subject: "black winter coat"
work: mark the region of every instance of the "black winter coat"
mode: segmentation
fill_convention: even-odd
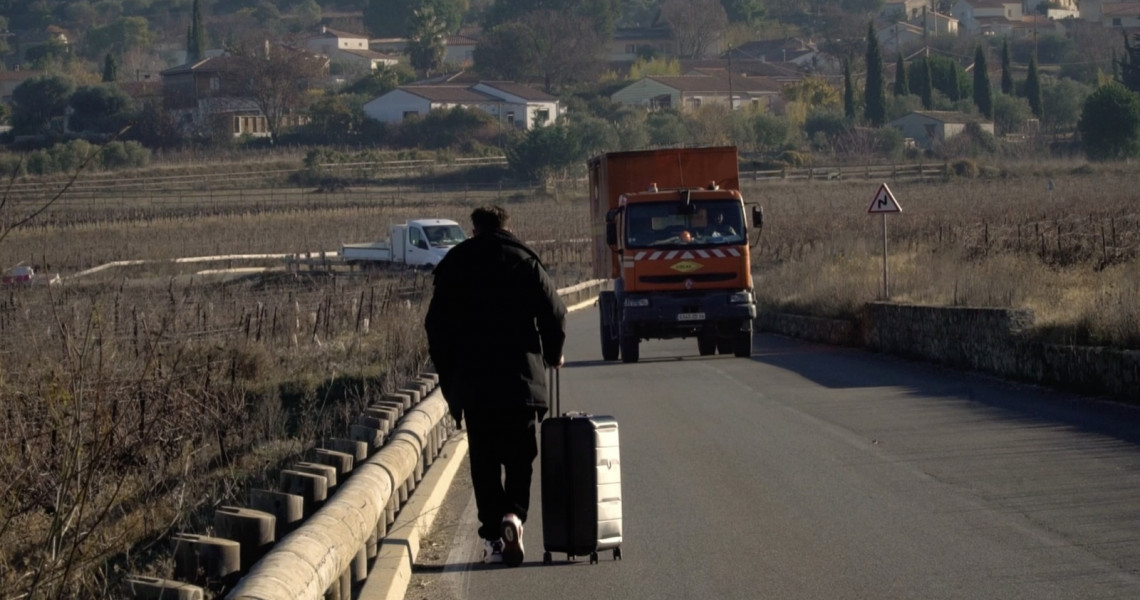
[[[564,350],[566,309],[554,285],[537,256],[509,232],[500,230],[476,235],[450,250],[434,271],[434,292],[425,321],[430,355],[440,377],[441,387],[453,415],[458,419],[463,412],[490,411],[529,406],[544,414],[547,408],[546,366],[558,364]]]

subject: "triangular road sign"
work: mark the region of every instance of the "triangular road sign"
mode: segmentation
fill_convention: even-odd
[[[873,200],[868,209],[867,213],[898,213],[902,211],[901,207],[885,183],[882,183],[875,195]]]

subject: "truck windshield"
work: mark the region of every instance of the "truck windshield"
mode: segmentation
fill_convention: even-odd
[[[725,201],[706,201],[698,204],[695,212],[687,215],[678,202],[651,204],[633,204],[626,207],[626,246],[631,248],[676,245],[727,245],[744,243],[745,239],[743,208],[739,202]]]
[[[457,225],[424,226],[425,233],[432,246],[452,246],[460,243],[467,238],[462,228]]]

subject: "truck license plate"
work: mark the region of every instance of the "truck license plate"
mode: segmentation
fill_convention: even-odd
[[[705,320],[706,316],[704,312],[698,312],[696,313],[682,313],[678,314],[678,321],[700,321]]]

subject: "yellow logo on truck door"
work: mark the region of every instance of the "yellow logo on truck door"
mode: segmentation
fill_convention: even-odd
[[[686,260],[672,265],[669,267],[672,269],[682,273],[689,273],[701,269],[704,265],[693,261]]]

